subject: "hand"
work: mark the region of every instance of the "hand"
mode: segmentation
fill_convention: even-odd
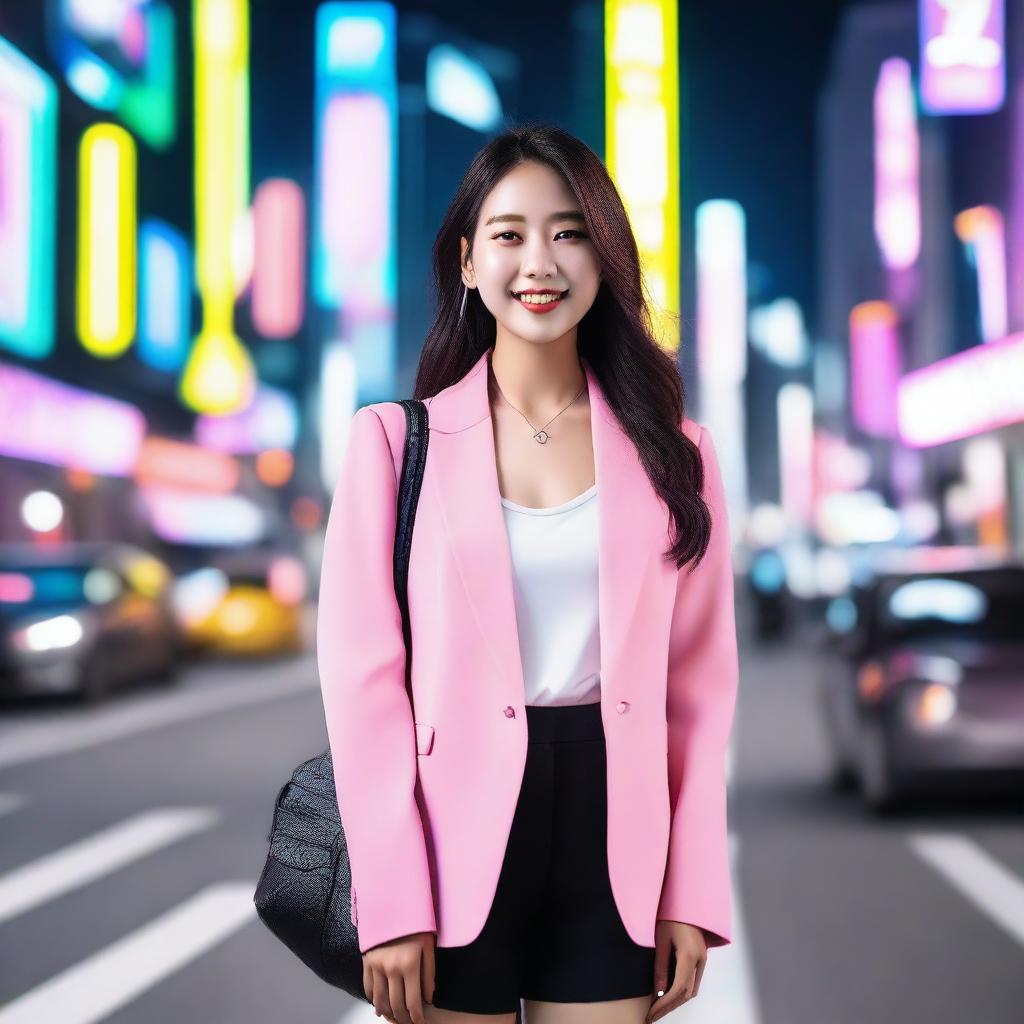
[[[648,1024],[659,1019],[685,1002],[697,995],[707,956],[707,946],[703,930],[690,924],[658,919],[655,930],[656,945],[655,966],[655,999],[648,1011],[645,1020]],[[674,974],[669,987],[668,980],[670,955],[674,952]],[[659,993],[665,993],[661,998],[657,998]]]
[[[367,997],[373,1004],[376,1014],[395,1024],[427,1024],[423,1004],[432,1002],[434,995],[435,932],[421,932],[391,940],[373,947],[363,954],[363,986]]]

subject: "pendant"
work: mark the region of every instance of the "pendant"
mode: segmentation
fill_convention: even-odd
[[[543,429],[534,434],[534,439],[539,443],[544,444],[548,439],[548,435]]]

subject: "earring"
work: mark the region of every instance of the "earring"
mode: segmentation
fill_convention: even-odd
[[[459,313],[458,319],[461,321],[463,317],[465,309],[468,293],[468,286],[464,284],[464,290]]]

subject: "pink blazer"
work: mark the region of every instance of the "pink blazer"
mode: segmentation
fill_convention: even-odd
[[[389,939],[434,930],[438,947],[464,945],[479,936],[492,903],[522,780],[528,737],[510,552],[501,506],[487,382],[488,349],[463,378],[429,399],[430,441],[409,562],[414,716],[405,690],[403,628],[393,588],[392,550],[405,423],[400,405],[383,402],[361,407],[353,421],[326,528],[318,609],[317,656],[339,808],[349,846],[353,885],[352,913],[363,952]],[[725,763],[738,682],[733,576],[724,494],[714,446],[707,430],[685,417],[681,427],[700,447],[713,526],[709,550],[692,575],[661,557],[669,542],[669,516],[587,364],[599,521],[599,622],[602,658],[601,709],[607,753],[608,822],[607,851],[611,888],[625,928],[636,943],[654,947],[657,918],[691,923],[703,929],[710,947],[732,942]]]

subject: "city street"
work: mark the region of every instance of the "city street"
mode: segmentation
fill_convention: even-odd
[[[380,1018],[319,981],[272,936],[255,916],[251,897],[265,855],[272,800],[293,766],[327,744],[314,663],[309,656],[275,662],[200,664],[185,671],[177,687],[126,692],[99,709],[7,709],[0,722],[0,957],[0,1024],[112,1022],[367,1022]],[[834,794],[824,782],[826,758],[813,703],[813,659],[799,647],[754,648],[746,644],[730,784],[737,937],[733,946],[712,950],[699,997],[669,1018],[719,1024],[844,1024],[848,1022],[1018,1022],[1024,987],[1024,820],[1006,804],[935,806],[889,820],[872,820],[852,793]]]
[[[434,0],[352,3],[335,0],[0,0],[0,1024],[376,1024],[375,1008],[324,981],[269,928],[268,889],[305,921],[314,917],[268,853],[331,892],[372,957],[376,991],[399,994],[413,932],[460,951],[440,958],[437,1003],[495,1012],[528,993],[582,1002],[519,1024],[624,1024],[622,1003],[596,1014],[592,1002],[642,991],[623,935],[680,953],[681,971],[649,1024],[1024,1024],[1024,54],[1024,0],[570,1],[529,6]],[[329,754],[338,786],[325,800],[288,786],[296,767]],[[353,871],[333,876],[324,855],[342,833],[310,817],[339,807]],[[712,943],[695,998],[664,1012],[687,989],[700,928]],[[493,951],[531,968],[500,982]],[[416,712],[411,723],[400,680],[412,664]]]

